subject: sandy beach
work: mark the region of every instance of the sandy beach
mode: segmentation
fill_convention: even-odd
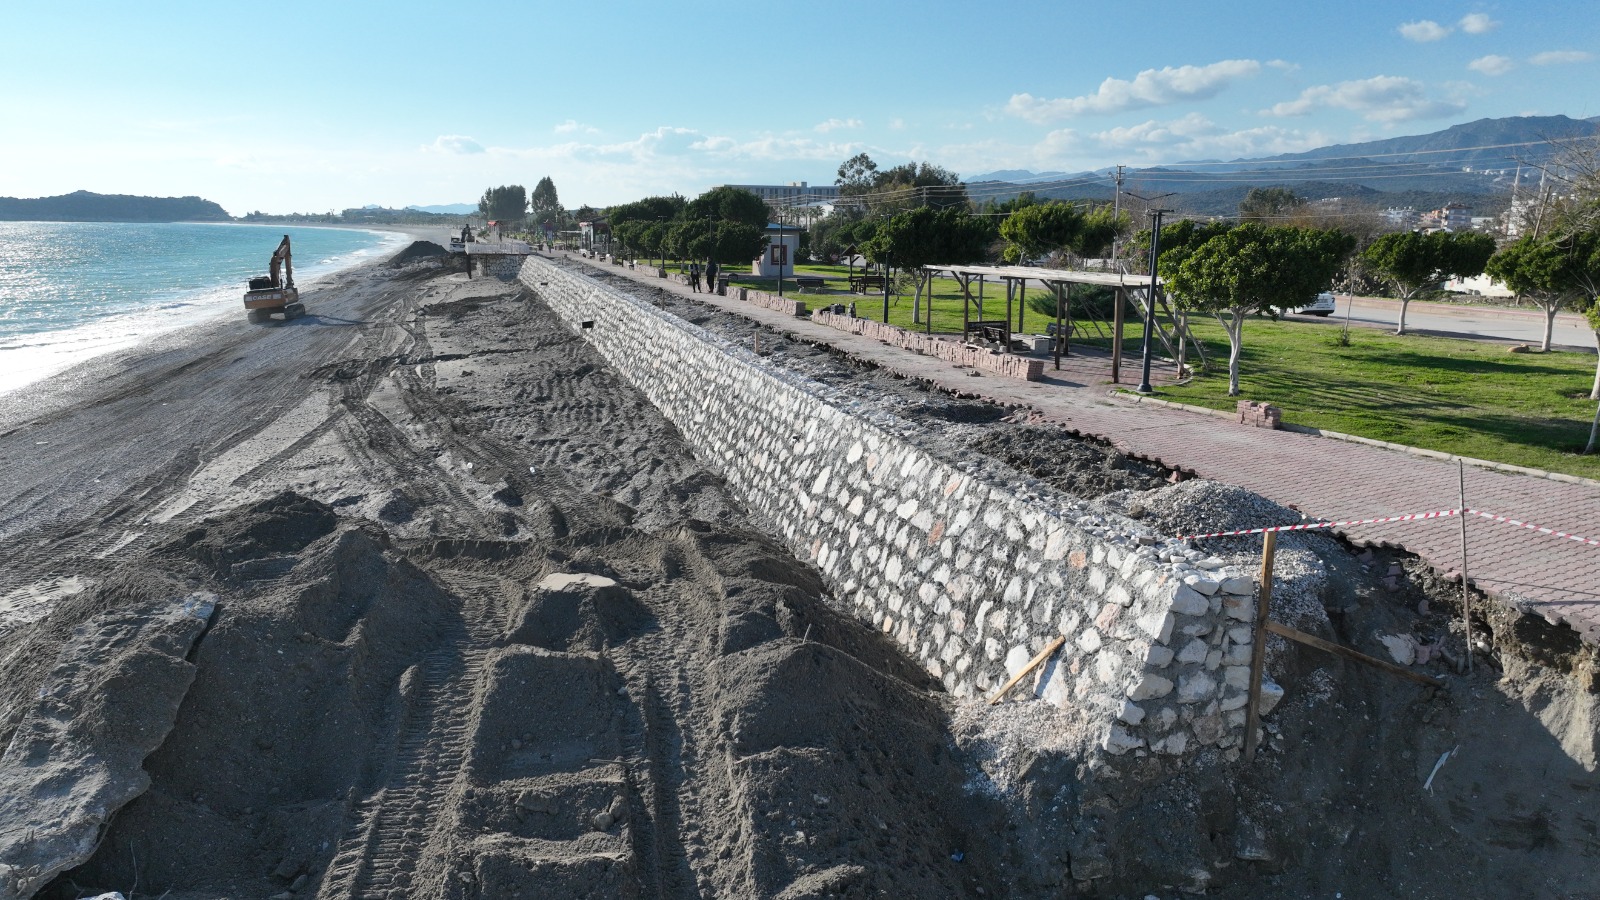
[[[1431,707],[1432,695],[1280,647],[1272,664],[1304,677],[1273,723],[1270,761],[1244,772],[1211,759],[1113,803],[1083,786],[1082,749],[1043,704],[959,705],[881,633],[839,610],[818,575],[771,537],[665,419],[522,283],[461,273],[425,254],[402,266],[379,263],[339,273],[306,292],[304,319],[254,327],[240,315],[167,335],[0,398],[0,748],[0,897],[87,897],[101,891],[184,898],[485,897],[1176,896],[1180,888],[1242,898],[1298,894],[1464,896],[1521,883],[1531,897],[1597,890],[1593,815],[1576,802],[1488,798],[1470,815],[1416,789],[1458,722],[1495,722],[1462,761],[1495,793],[1569,796],[1593,782],[1592,706],[1519,660]],[[1035,433],[1011,411],[948,397],[765,330],[763,352],[804,376],[853,386],[924,429],[929,444],[975,448],[1066,491],[1148,509],[1151,519],[1264,500],[1195,484],[1166,486],[1167,473],[1089,444]],[[1409,612],[1331,538],[1286,541],[1284,603],[1302,603],[1305,628],[1330,630],[1324,605],[1348,605],[1361,628],[1403,628]],[[754,327],[665,295],[652,301],[739,340]],[[1073,825],[1093,817],[1113,839],[1116,859],[1092,858]],[[1528,765],[1495,767],[1509,745]]]

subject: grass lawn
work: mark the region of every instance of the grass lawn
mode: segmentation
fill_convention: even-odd
[[[1227,397],[1228,337],[1214,318],[1192,317],[1194,329],[1213,360],[1213,371],[1178,387],[1157,385],[1160,398],[1231,411],[1239,399],[1263,400],[1281,407],[1286,422],[1466,456],[1600,479],[1600,455],[1580,456],[1596,408],[1587,397],[1595,372],[1596,356],[1582,353],[1507,353],[1509,343],[1479,342],[1351,329],[1350,346],[1338,346],[1338,325],[1252,317],[1245,325],[1240,397]],[[799,272],[839,278],[839,290],[804,295],[812,305],[856,302],[858,315],[882,320],[882,294],[853,295],[843,290],[847,267],[801,266]],[[962,322],[961,292],[954,280],[934,280],[932,323],[934,333],[959,334]],[[889,322],[920,331],[927,326],[912,321],[912,297],[890,295]],[[1109,349],[1110,322],[1098,324],[1107,337],[1098,338],[1093,322],[1077,321],[1073,341]],[[1143,328],[1130,307],[1124,333],[1124,359],[1137,360]],[[1004,317],[1005,288],[991,283],[986,286],[986,318]],[[1042,333],[1048,317],[1028,308],[1021,333]],[[775,292],[777,280],[736,274],[734,283]],[[1028,294],[1048,296],[1036,287]]]
[[[1580,457],[1596,407],[1587,398],[1596,367],[1595,355],[1577,353],[1508,353],[1506,343],[1466,341],[1352,329],[1350,346],[1338,346],[1339,327],[1260,318],[1244,323],[1240,397],[1227,397],[1227,337],[1215,320],[1196,321],[1194,330],[1212,356],[1214,370],[1178,387],[1157,386],[1158,397],[1219,409],[1233,409],[1238,399],[1264,400],[1280,407],[1287,422],[1461,455],[1600,479],[1600,454]]]

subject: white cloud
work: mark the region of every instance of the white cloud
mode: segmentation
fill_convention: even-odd
[[[1431,20],[1420,20],[1414,22],[1404,23],[1398,27],[1399,33],[1408,40],[1415,42],[1431,42],[1439,40],[1450,34],[1451,29]]]
[[[1535,55],[1528,60],[1534,65],[1540,66],[1578,63],[1590,61],[1594,58],[1593,54],[1585,51],[1565,50],[1558,51],[1547,51]]]
[[[553,127],[553,132],[559,134],[583,133],[588,134],[599,134],[599,129],[580,123],[573,119],[569,119]]]
[[[896,117],[890,120],[889,125],[890,130],[901,131],[905,129],[906,125],[904,119]]]
[[[1293,73],[1299,71],[1301,67],[1299,64],[1280,59],[1273,59],[1264,64],[1269,67],[1283,72],[1287,74]]]
[[[480,154],[485,152],[485,148],[481,144],[471,137],[462,135],[440,135],[431,145],[427,145],[424,149],[451,154]]]
[[[847,119],[831,118],[813,127],[816,132],[825,133],[840,129],[854,129],[863,127],[863,123],[860,119],[852,118]]]
[[[1464,32],[1470,34],[1486,34],[1498,28],[1501,23],[1492,19],[1487,13],[1471,13],[1463,17],[1458,23],[1458,27]]]
[[[1013,95],[1006,106],[1007,112],[1039,124],[1083,114],[1104,114],[1207,98],[1218,94],[1233,82],[1257,74],[1262,66],[1257,60],[1226,60],[1203,66],[1190,65],[1142,70],[1131,80],[1106,78],[1095,93],[1071,98],[1055,99],[1038,98],[1026,93]]]
[[[1424,84],[1413,79],[1393,76],[1376,76],[1371,78],[1308,88],[1295,100],[1276,104],[1264,114],[1282,117],[1304,115],[1318,108],[1340,108],[1358,112],[1369,120],[1389,123],[1438,117],[1457,113],[1465,109],[1465,102],[1428,99]]]
[[[1490,54],[1473,60],[1466,66],[1471,70],[1487,75],[1496,76],[1505,74],[1515,68],[1515,63],[1508,57]]]

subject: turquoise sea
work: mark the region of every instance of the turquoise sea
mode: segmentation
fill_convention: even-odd
[[[145,338],[217,316],[232,315],[244,321],[241,299],[248,277],[265,273],[269,259],[284,234],[291,235],[297,284],[305,288],[317,277],[398,251],[410,241],[402,234],[349,229],[271,225],[0,222],[0,392],[49,376],[91,356],[130,346]]]

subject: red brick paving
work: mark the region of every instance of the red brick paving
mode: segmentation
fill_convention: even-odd
[[[1109,360],[1099,353],[1074,354],[1059,373],[1047,364],[1045,381],[1028,383],[991,376],[974,377],[930,356],[919,356],[858,336],[649,276],[647,272],[607,265],[603,271],[639,280],[838,349],[908,376],[930,380],[948,389],[1007,403],[1025,403],[1073,431],[1107,440],[1123,451],[1221,482],[1237,485],[1325,520],[1361,519],[1454,508],[1458,505],[1457,464],[1377,447],[1292,432],[1250,427],[1216,416],[1110,397]],[[1590,642],[1600,643],[1600,548],[1468,516],[1469,573],[1474,585],[1502,602],[1574,628]],[[1600,487],[1466,467],[1467,506],[1591,538],[1600,538]],[[1444,519],[1353,527],[1341,530],[1352,542],[1404,548],[1452,577],[1460,572],[1460,520]],[[1137,385],[1139,360],[1124,360],[1122,384]]]

